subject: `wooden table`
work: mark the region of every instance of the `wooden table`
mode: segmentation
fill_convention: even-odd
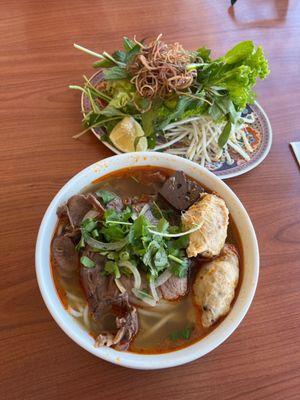
[[[300,4],[296,1],[270,1],[238,0],[234,13],[228,11],[229,1],[180,0],[124,1],[3,1],[0,8],[1,86],[1,262],[0,299],[1,399],[50,399],[193,399],[222,400],[234,399],[249,400],[300,399],[300,189],[299,170],[289,148],[289,141],[300,140],[300,108]],[[91,355],[72,342],[55,324],[41,298],[35,277],[34,254],[36,236],[43,213],[58,189],[73,175],[89,164],[112,154],[90,134],[76,142],[71,137],[80,130],[80,93],[70,91],[67,85],[81,82],[83,74],[92,74],[91,58],[75,50],[71,44],[76,42],[94,49],[111,51],[119,47],[122,36],[152,37],[163,31],[168,42],[179,40],[187,49],[205,45],[214,49],[216,56],[240,40],[251,39],[262,44],[269,59],[272,73],[268,80],[257,85],[260,102],[270,117],[274,134],[272,150],[264,163],[250,173],[227,182],[240,198],[250,213],[259,239],[261,258],[260,280],[254,301],[245,319],[235,333],[221,346],[198,361],[173,369],[152,372],[131,370],[111,365]]]

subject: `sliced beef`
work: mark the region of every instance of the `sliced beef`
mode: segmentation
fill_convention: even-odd
[[[167,179],[167,174],[166,174],[161,171],[145,171],[143,175],[144,180],[145,178],[146,183],[149,182],[149,184],[154,183],[164,183]]]
[[[176,209],[181,211],[185,210],[191,206],[194,202],[198,200],[201,194],[204,190],[201,186],[189,178],[181,171],[177,171],[174,175],[167,179],[163,186],[159,191],[160,195],[164,198]]]
[[[126,197],[123,198],[123,203],[126,205],[135,205],[143,203],[149,203],[154,201],[157,199],[157,195],[155,194],[141,194],[143,195],[138,195]]]
[[[57,209],[56,213],[58,217],[59,218],[63,218],[67,216],[67,208],[66,204],[62,204],[64,205],[59,206]]]
[[[188,289],[188,277],[181,278],[175,277],[177,276],[172,275],[164,284],[159,287],[159,291],[164,299],[169,301],[176,300],[181,297],[182,297],[187,293]]]
[[[64,233],[64,237],[65,236],[71,239],[74,244],[77,244],[79,241],[81,237],[81,232],[79,228],[73,229],[70,225],[68,228],[67,226]]]
[[[118,294],[118,290],[116,286],[113,281],[112,277],[103,275],[104,265],[106,258],[100,254],[93,252],[88,249],[86,249],[83,254],[88,257],[97,265],[93,268],[87,268],[81,265],[80,275],[81,281],[88,303],[89,303],[90,311],[94,319],[96,320],[100,318],[103,308],[105,308],[107,298],[112,298]]]
[[[75,249],[75,247],[71,239],[65,236],[59,236],[54,239],[53,244],[53,254],[61,275],[65,277],[70,277],[77,269],[79,265],[79,261],[78,254]]]
[[[128,300],[128,293],[123,293],[125,294],[120,294],[116,297],[107,301],[106,307],[106,312],[109,312],[115,316],[116,332],[104,332],[99,335],[96,340],[96,347],[105,346],[113,346],[119,350],[126,350],[134,337],[138,331],[138,320],[137,311],[135,307],[131,306]]]
[[[158,221],[158,217],[157,219],[152,212],[153,202],[157,199],[157,195],[147,194],[142,194],[144,195],[137,196],[127,197],[123,199],[124,204],[126,205],[130,205],[135,213],[139,214],[146,205],[150,206],[148,207],[147,207],[144,213],[145,217],[149,220],[151,224],[156,225]]]
[[[73,228],[75,228],[79,227],[85,214],[92,208],[92,206],[89,201],[88,201],[84,195],[74,195],[68,200],[67,205],[67,211],[70,222]]]
[[[103,321],[108,316],[113,319],[113,327],[106,331],[100,333],[96,340],[96,346],[113,346],[121,350],[126,350],[130,342],[136,334],[138,330],[138,321],[136,308],[130,305],[127,293],[121,294],[115,284],[113,277],[103,275],[103,266],[105,262],[105,257],[97,253],[92,253],[88,248],[84,253],[97,264],[94,268],[87,268],[81,265],[81,282],[88,301],[91,314],[95,321]]]
[[[98,200],[93,194],[89,193],[86,197],[86,199],[93,208],[98,212],[99,212],[100,216],[104,216],[103,215],[105,211],[104,207],[101,204]]]
[[[117,212],[121,212],[123,209],[124,205],[122,199],[118,196],[117,196],[106,205],[106,208],[109,209],[113,209]]]

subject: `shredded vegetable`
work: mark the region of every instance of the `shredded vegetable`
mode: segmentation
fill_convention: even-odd
[[[181,155],[204,166],[208,163],[219,161],[225,161],[229,164],[234,163],[230,150],[232,149],[247,161],[251,159],[248,153],[253,151],[248,139],[247,125],[253,121],[253,116],[241,117],[236,124],[232,126],[227,142],[222,149],[219,145],[219,139],[226,125],[226,121],[216,122],[208,115],[201,116],[182,120],[177,123],[173,123],[166,126],[164,131],[167,142],[155,148],[155,150],[159,150],[163,148],[170,154]],[[179,143],[175,146],[173,145]]]

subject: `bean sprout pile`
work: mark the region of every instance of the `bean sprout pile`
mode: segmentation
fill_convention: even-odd
[[[218,144],[218,140],[224,128],[226,121],[217,122],[207,115],[203,115],[182,120],[168,125],[164,130],[164,135],[167,141],[154,149],[159,150],[166,149],[167,153],[183,156],[190,160],[198,162],[204,167],[206,163],[221,162],[226,161],[229,165],[235,163],[231,155],[232,151],[239,154],[246,162],[250,160],[249,154],[254,150],[248,140],[247,128],[249,124],[254,122],[254,115],[250,114],[245,117],[241,117],[234,127],[233,125],[228,141],[224,147],[220,148]]]

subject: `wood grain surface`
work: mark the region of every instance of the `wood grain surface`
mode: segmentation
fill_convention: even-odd
[[[279,400],[295,400],[300,398],[300,188],[299,170],[289,148],[289,142],[300,140],[300,2],[279,0],[238,0],[234,10],[228,10],[229,0],[80,1],[1,0],[0,5],[0,42],[1,186],[1,202],[0,357],[0,399],[37,399],[134,399]],[[135,371],[112,365],[91,355],[72,342],[55,323],[44,305],[36,282],[34,260],[35,241],[41,219],[50,201],[62,185],[85,166],[112,154],[90,134],[76,142],[70,137],[81,129],[80,94],[67,89],[69,84],[81,83],[83,74],[92,74],[91,58],[75,50],[71,44],[76,42],[99,51],[119,48],[122,36],[152,37],[161,32],[169,42],[177,40],[190,49],[203,45],[213,48],[217,56],[241,39],[251,39],[264,46],[272,72],[267,81],[258,84],[259,101],[267,112],[273,126],[274,140],[270,154],[260,166],[246,175],[227,181],[247,208],[255,226],[260,246],[261,268],[259,283],[254,301],[246,317],[238,329],[223,345],[201,359],[184,366],[160,371]]]

